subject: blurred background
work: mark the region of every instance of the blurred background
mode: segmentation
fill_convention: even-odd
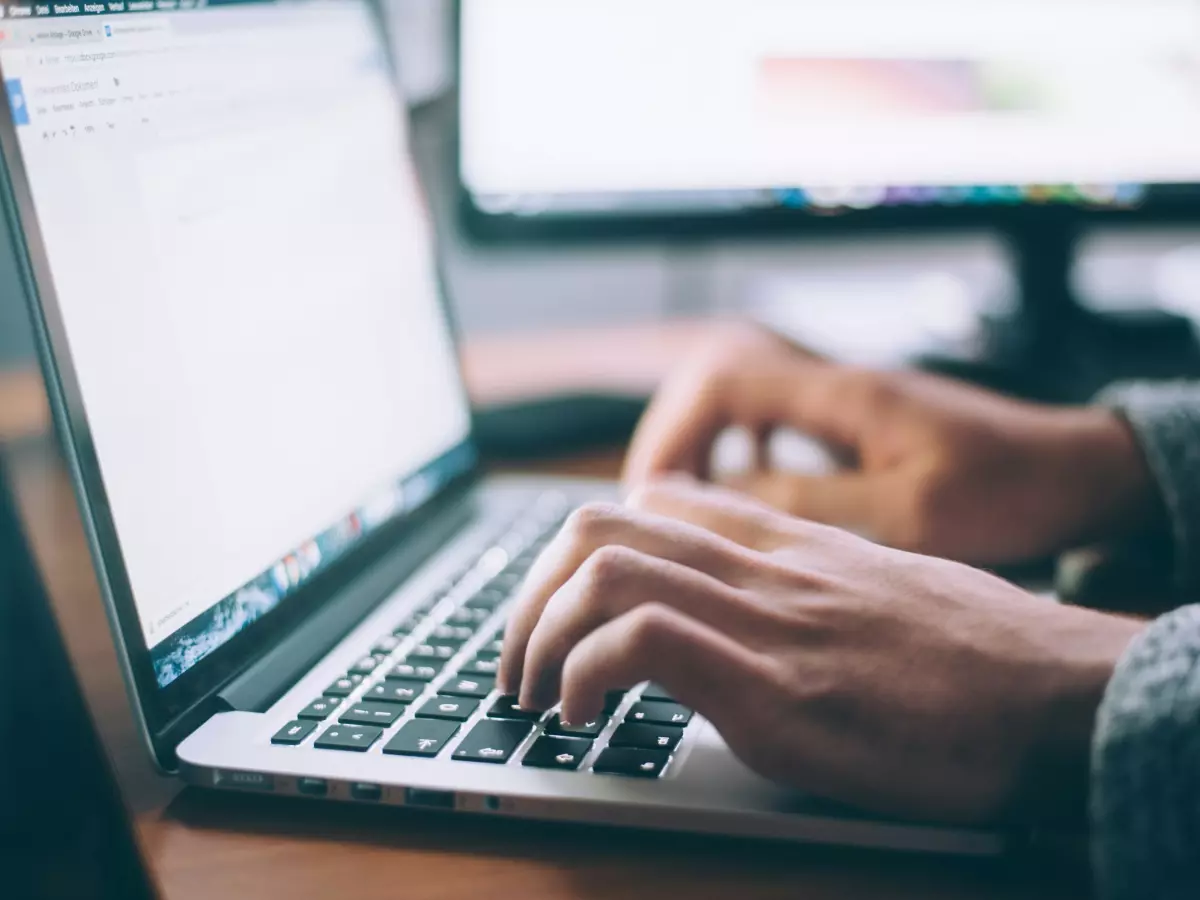
[[[1200,19],[1190,0],[958,4],[943,2],[816,4],[799,2],[472,0],[382,0],[413,117],[420,165],[443,242],[445,275],[458,322],[466,337],[486,342],[547,331],[634,327],[719,316],[749,315],[842,358],[879,366],[919,360],[1014,392],[1077,400],[1113,376],[1187,374],[1197,368],[1191,332],[1200,312]],[[6,234],[0,248],[0,369],[30,365],[31,351]]]

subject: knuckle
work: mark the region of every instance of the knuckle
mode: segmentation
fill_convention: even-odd
[[[617,504],[601,502],[590,502],[571,513],[563,527],[563,532],[573,543],[581,543],[593,540],[598,540],[610,530],[613,525],[624,517],[623,512]]]
[[[626,646],[634,657],[657,653],[666,639],[673,633],[675,620],[670,610],[662,604],[652,603],[640,606],[628,615],[628,632],[626,638]]]
[[[592,553],[579,571],[585,587],[585,594],[602,595],[609,593],[625,581],[634,570],[638,560],[638,553],[626,547],[617,545],[606,545]]]

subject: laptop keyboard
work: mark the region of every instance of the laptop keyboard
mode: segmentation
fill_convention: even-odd
[[[510,765],[655,779],[666,770],[693,715],[657,686],[608,693],[603,714],[595,722],[564,724],[555,710],[541,713],[519,709],[513,697],[498,695],[495,678],[503,643],[506,606],[533,563],[570,512],[565,498],[547,494],[527,513],[510,525],[468,569],[458,574],[405,619],[376,639],[369,651],[272,737],[273,744],[296,747],[311,743],[316,749],[498,765]]]

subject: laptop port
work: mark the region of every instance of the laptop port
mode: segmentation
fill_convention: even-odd
[[[441,809],[455,809],[455,796],[454,792],[406,788],[405,801],[406,805],[419,807]]]
[[[350,787],[350,794],[353,799],[363,801],[378,802],[382,797],[382,787],[376,784],[364,783],[353,783]]]
[[[314,778],[299,778],[297,781],[297,789],[299,793],[310,796],[323,797],[327,795],[328,791],[328,784],[324,779]]]

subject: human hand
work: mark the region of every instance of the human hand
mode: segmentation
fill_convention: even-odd
[[[1054,408],[1015,401],[946,379],[915,372],[882,373],[841,366],[806,353],[764,330],[742,326],[700,351],[664,384],[637,430],[626,466],[625,480],[631,487],[676,470],[705,479],[713,442],[727,426],[744,426],[763,443],[774,429],[788,425],[827,444],[847,465],[832,475],[816,477],[759,469],[729,482],[793,515],[850,529],[895,547],[986,566],[1026,561],[1094,541],[1121,538],[1158,516],[1158,498],[1141,453],[1129,430],[1115,414],[1099,408]]]
[[[527,708],[545,709],[560,699],[566,721],[589,721],[601,712],[605,691],[651,679],[709,719],[744,763],[769,778],[814,794],[884,813],[977,823],[1006,817],[1048,819],[1082,815],[1093,717],[1116,661],[1140,626],[1132,621],[1038,599],[988,574],[954,563],[881,547],[839,530],[797,520],[729,491],[673,479],[641,489],[630,506],[594,505],[575,513],[533,568],[510,617],[499,675],[501,686]]]

